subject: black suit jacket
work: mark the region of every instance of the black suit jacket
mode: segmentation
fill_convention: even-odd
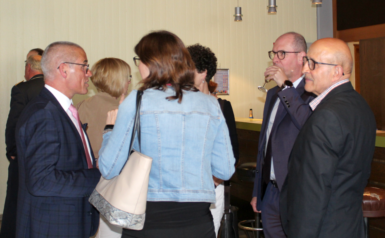
[[[362,210],[363,192],[370,174],[371,164],[375,146],[376,124],[373,113],[366,102],[353,88],[350,81],[333,89],[320,103],[301,130],[294,145],[290,158],[288,176],[283,188],[280,205],[282,224],[289,238],[315,237],[320,238],[339,238],[344,237],[355,238],[364,237],[364,224]]]
[[[5,136],[6,146],[6,154],[9,161],[11,156],[16,156],[17,152],[16,147],[15,134],[16,124],[21,113],[27,104],[35,97],[39,94],[41,90],[44,86],[44,79],[43,74],[38,74],[33,77],[28,81],[19,83],[12,88],[11,94],[11,98],[9,115],[7,120]]]
[[[230,102],[226,100],[218,98],[218,101],[221,107],[227,126],[229,130],[229,133],[232,146],[235,159],[235,164],[236,166],[239,160],[239,145],[236,127],[235,117],[234,116],[233,110]]]

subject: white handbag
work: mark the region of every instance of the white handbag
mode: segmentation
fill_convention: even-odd
[[[112,179],[108,180],[102,177],[90,197],[89,202],[112,224],[128,229],[139,230],[143,229],[145,218],[148,186],[150,169],[151,171],[152,158],[149,157],[139,152],[132,150],[132,147],[136,132],[138,132],[139,149],[140,147],[140,110],[142,91],[138,91],[136,102],[136,110],[135,119],[129,152],[133,151],[129,156],[127,161],[120,174]]]

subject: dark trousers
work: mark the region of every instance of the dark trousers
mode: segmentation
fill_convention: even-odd
[[[279,189],[273,186],[273,185],[270,181],[267,187],[265,194],[262,201],[261,212],[263,228],[263,233],[264,231],[265,238],[287,238],[283,230],[280,217],[279,204]]]
[[[3,213],[1,228],[0,234],[0,238],[14,238],[16,233],[16,223],[17,207],[18,185],[19,180],[18,165],[17,160],[10,160],[10,164],[8,170],[8,174],[7,191],[6,196]]]

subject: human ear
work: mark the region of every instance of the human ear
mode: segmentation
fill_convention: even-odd
[[[202,75],[202,80],[205,81],[207,74],[207,69],[201,73]]]
[[[338,65],[334,67],[333,76],[334,80],[332,81],[336,81],[340,79],[341,79],[342,76],[344,76],[343,70],[342,66]]]
[[[65,64],[61,64],[58,68],[60,74],[63,78],[67,78],[67,74],[66,71],[68,71],[64,68],[66,67]]]

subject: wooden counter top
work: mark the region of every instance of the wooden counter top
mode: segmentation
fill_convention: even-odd
[[[262,119],[258,119],[240,118],[235,118],[236,124],[237,129],[240,129],[254,131],[261,131]],[[378,130],[376,134],[376,142],[375,146],[385,148],[385,131]]]

